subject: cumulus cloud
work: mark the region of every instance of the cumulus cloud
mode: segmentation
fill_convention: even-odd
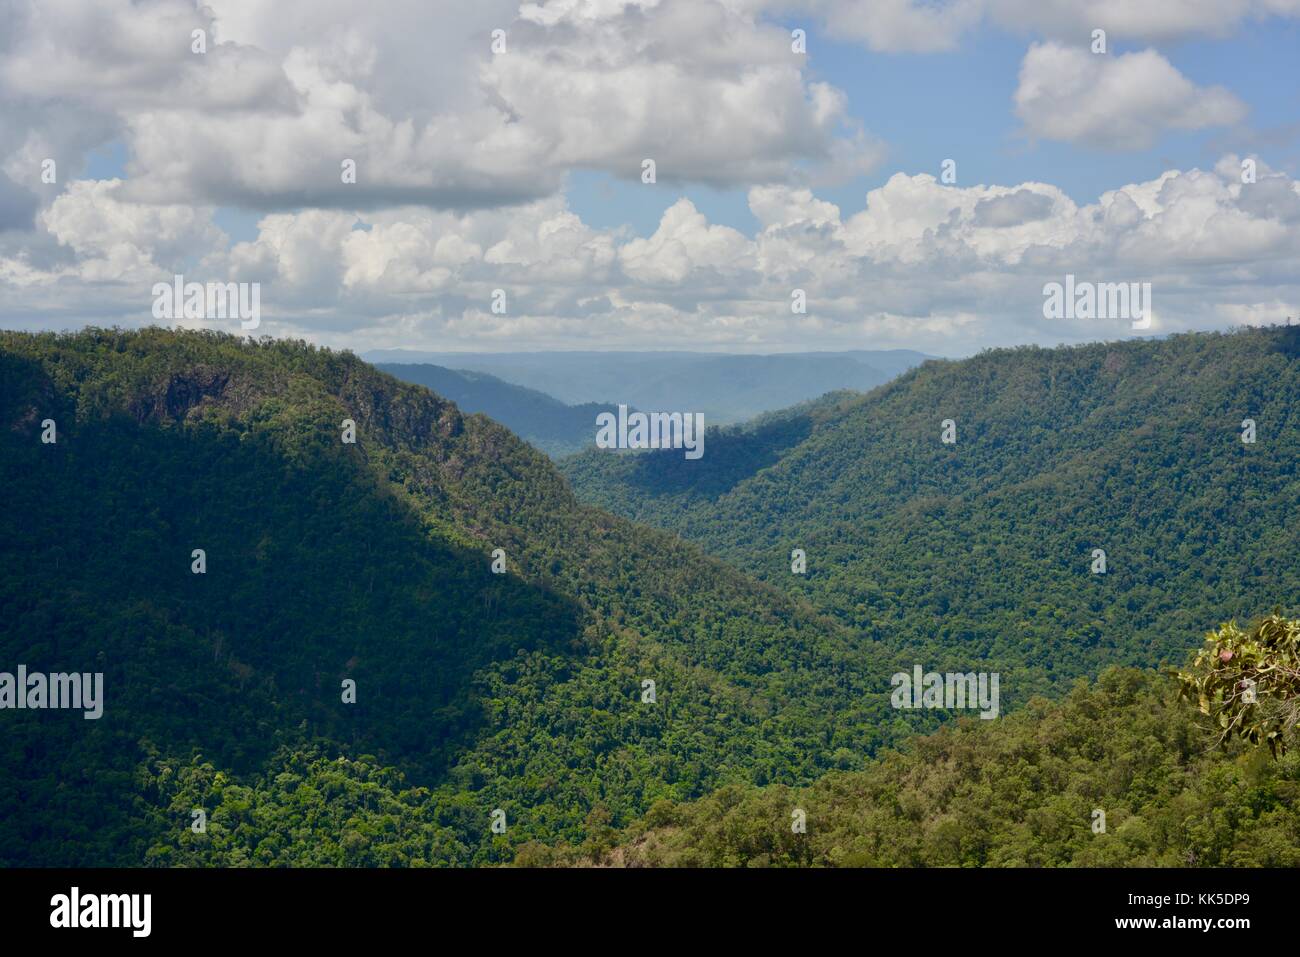
[[[216,33],[211,13],[183,0],[105,0],[96,4],[77,0],[42,0],[28,3],[6,0],[6,14],[13,25],[12,39],[0,60],[0,85],[11,95],[47,102],[71,101],[125,114],[152,109],[171,109],[181,102],[193,111],[293,108],[293,91],[275,60],[256,48],[215,41],[203,56],[193,52],[193,31],[202,30],[205,36]]]
[[[688,199],[680,199],[664,213],[658,228],[649,239],[633,239],[620,249],[620,259],[627,276],[642,283],[679,283],[692,274],[697,275],[704,271],[735,273],[752,267],[752,245],[739,231],[728,227],[710,224]]]
[[[627,178],[640,177],[642,160],[654,158],[660,180],[705,182],[717,185],[788,178],[792,162],[829,160],[837,129],[845,114],[844,96],[828,84],[803,80],[803,56],[793,53],[787,32],[758,23],[721,4],[665,1],[651,4],[550,3],[523,7],[509,54],[493,57],[483,68],[484,82],[521,122],[538,130],[549,147],[548,160],[566,167],[599,168]]]
[[[881,157],[873,141],[847,117],[843,93],[805,76],[805,58],[792,50],[788,33],[720,0],[658,0],[641,3],[488,4],[452,11],[404,0],[364,5],[283,0],[272,6],[215,0],[200,8],[183,0],[0,0],[14,30],[0,49],[0,101],[48,116],[51,126],[91,113],[101,116],[94,143],[35,143],[28,150],[79,163],[77,150],[118,138],[130,152],[126,192],[132,200],[154,203],[191,202],[270,210],[301,208],[367,209],[418,204],[456,210],[526,202],[555,193],[570,169],[585,168],[636,178],[646,157],[656,160],[660,181],[725,186],[811,177],[819,170],[857,173]],[[355,182],[343,182],[343,164],[355,163]],[[202,31],[206,52],[194,52],[193,31]],[[506,31],[494,49],[493,28]]]
[[[685,197],[671,205],[648,237],[586,224],[557,196],[510,208],[462,212],[403,206],[364,216],[339,210],[307,210],[263,216],[255,239],[227,248],[206,212],[125,202],[118,182],[76,183],[42,218],[72,261],[38,265],[0,252],[0,309],[47,304],[56,284],[65,296],[117,304],[124,322],[149,322],[143,289],[189,262],[194,278],[260,281],[265,331],[356,348],[426,348],[499,342],[514,348],[581,347],[597,340],[635,347],[807,348],[813,336],[819,348],[902,345],[944,353],[1024,341],[1077,341],[1130,334],[1126,320],[1046,320],[1042,315],[1042,286],[1070,274],[1096,282],[1151,282],[1161,331],[1221,327],[1224,323],[1300,314],[1300,283],[1292,268],[1300,252],[1300,189],[1293,179],[1260,163],[1256,183],[1242,183],[1240,158],[1226,155],[1212,170],[1174,171],[1106,193],[1082,206],[1052,184],[1031,182],[1010,186],[945,186],[928,174],[897,174],[867,194],[861,207],[847,212],[805,187],[769,184],[749,190],[749,207],[758,225],[749,233],[711,221]],[[807,295],[807,315],[791,314],[791,292],[798,287]],[[505,314],[490,309],[496,288],[507,294]]]
[[[1094,54],[1085,49],[1049,42],[1032,45],[1024,57],[1014,98],[1016,112],[1032,136],[1118,150],[1150,148],[1167,129],[1192,130],[1231,124],[1243,118],[1246,111],[1243,103],[1222,87],[1197,87],[1153,49],[1110,57]]]
[[[64,273],[88,281],[112,280],[130,282],[155,276],[161,268],[178,268],[193,258],[195,251],[211,252],[220,248],[226,236],[211,222],[212,209],[181,204],[169,205],[143,205],[120,200],[122,183],[118,180],[96,181],[74,181],[40,217],[44,227],[58,243],[71,249],[78,256],[75,268]]]

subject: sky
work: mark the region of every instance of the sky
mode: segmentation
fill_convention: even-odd
[[[0,328],[36,330],[163,324],[243,332],[239,316],[156,317],[157,283],[255,283],[260,295],[259,335],[300,338],[336,348],[483,351],[579,349],[769,352],[902,348],[955,357],[998,346],[1081,342],[1300,320],[1300,0],[549,0],[543,3],[299,0],[0,0]],[[1138,332],[1128,317],[1048,318],[1044,288],[1069,276],[1088,283],[1151,283],[1151,323]]]

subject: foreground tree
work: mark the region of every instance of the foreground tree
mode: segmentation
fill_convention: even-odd
[[[1266,742],[1275,757],[1283,753],[1287,736],[1300,721],[1300,620],[1286,619],[1275,612],[1244,631],[1231,621],[1208,635],[1205,646],[1197,655],[1188,671],[1178,674],[1183,697],[1196,703],[1200,711],[1214,720],[1221,731],[1219,744],[1236,735],[1256,745]]]

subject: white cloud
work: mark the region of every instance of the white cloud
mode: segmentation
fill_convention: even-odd
[[[1127,321],[1047,321],[1041,316],[1042,285],[1068,274],[1098,282],[1151,281],[1162,331],[1220,327],[1227,321],[1264,321],[1300,304],[1300,285],[1293,268],[1300,251],[1300,191],[1295,180],[1260,163],[1256,184],[1241,183],[1239,157],[1226,155],[1212,170],[1171,171],[1078,205],[1054,185],[1030,181],[1013,186],[944,186],[930,174],[895,174],[849,215],[808,188],[770,185],[751,188],[748,201],[759,226],[750,234],[710,221],[685,197],[670,205],[649,237],[592,227],[555,196],[511,209],[456,212],[404,206],[364,217],[345,211],[315,210],[265,215],[255,240],[226,248],[206,212],[125,202],[117,182],[75,182],[42,218],[67,258],[44,266],[0,250],[0,311],[48,310],[53,302],[116,310],[125,323],[148,322],[147,284],[170,275],[189,253],[188,277],[261,281],[264,330],[354,348],[478,346],[541,348],[601,345],[801,349],[897,345],[953,354],[995,344],[1084,340],[1129,335]],[[790,293],[799,287],[808,295],[808,315],[791,315]],[[506,290],[507,313],[491,313],[492,291]]]
[[[839,225],[839,209],[834,204],[817,199],[809,189],[792,189],[783,187],[757,186],[749,191],[749,208],[764,227],[790,226],[797,224],[809,224],[815,226],[830,224]]]
[[[710,225],[689,200],[682,198],[666,210],[656,231],[649,239],[633,239],[621,248],[620,257],[624,270],[632,279],[646,283],[680,283],[688,276],[706,270],[734,273],[752,267],[752,246],[740,232],[727,226]]]
[[[41,222],[52,237],[75,252],[78,265],[69,273],[84,281],[128,281],[149,279],[161,270],[177,267],[197,253],[212,253],[224,244],[225,235],[211,222],[211,209],[184,205],[141,205],[120,200],[121,180],[76,181],[40,215]]]
[[[1032,45],[1024,57],[1014,98],[1016,111],[1032,136],[1110,149],[1142,149],[1151,147],[1164,131],[1201,129],[1235,123],[1245,115],[1245,105],[1222,87],[1197,87],[1153,49],[1115,56],[1097,55],[1083,49],[1049,42]]]
[[[90,147],[119,138],[130,154],[125,193],[133,200],[155,203],[188,202],[272,210],[303,208],[371,209],[418,204],[451,209],[481,208],[536,200],[557,192],[567,171],[588,167],[624,177],[639,177],[643,158],[656,159],[660,181],[733,185],[857,171],[879,160],[879,149],[849,120],[841,92],[804,76],[804,56],[792,52],[787,33],[722,0],[668,0],[632,4],[577,2],[514,5],[494,1],[461,10],[402,0],[359,5],[341,2],[212,0],[202,8],[184,0],[0,0],[0,17],[13,22],[11,37],[0,45],[0,107],[42,117],[39,127],[72,129],[87,113],[101,117],[89,142],[36,136],[19,162],[7,151],[0,160],[28,171],[41,156],[56,155],[74,171]],[[492,53],[491,29],[506,29],[506,52]],[[207,53],[192,52],[191,31],[206,30]],[[356,184],[341,182],[341,163],[356,161]]]

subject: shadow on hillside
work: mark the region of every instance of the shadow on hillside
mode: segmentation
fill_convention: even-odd
[[[1277,350],[1291,359],[1300,358],[1300,325],[1280,327],[1276,330],[1278,341]]]
[[[716,500],[747,479],[777,462],[788,451],[810,435],[815,424],[812,415],[800,414],[755,427],[734,427],[721,430],[706,430],[703,457],[693,460],[686,459],[683,450],[655,450],[634,455],[626,477],[626,483],[648,495],[685,492],[710,501]]]
[[[255,771],[279,744],[317,735],[405,769],[416,784],[436,785],[460,750],[483,730],[489,718],[475,672],[528,650],[581,654],[582,617],[574,602],[508,575],[491,574],[489,554],[431,537],[403,500],[375,482],[359,457],[336,448],[306,446],[287,453],[272,432],[140,426],[126,416],[76,425],[71,404],[34,362],[0,353],[0,485],[7,491],[0,519],[0,671],[104,672],[104,716],[96,722],[69,711],[9,711],[0,756],[0,816],[11,839],[33,839],[48,826],[56,785],[94,779],[100,796],[77,810],[76,828],[92,827],[127,814],[133,795],[132,773],[146,748],[182,758],[195,751],[221,769]],[[52,408],[58,420],[58,442],[41,444],[39,424]],[[342,702],[344,679],[356,681],[356,703]],[[195,548],[204,551],[205,573],[193,572]]]

